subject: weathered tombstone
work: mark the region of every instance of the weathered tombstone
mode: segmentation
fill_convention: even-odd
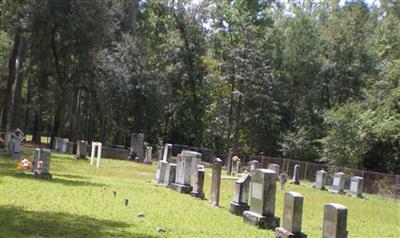
[[[276,175],[279,176],[280,174],[280,166],[277,164],[268,164],[268,169],[275,171]]]
[[[303,197],[300,193],[296,192],[285,192],[284,208],[282,220],[282,227],[276,228],[276,238],[306,238],[307,236],[306,234],[302,233],[301,229],[302,225],[303,201]]]
[[[164,178],[165,180],[166,171],[168,166],[168,162],[162,161],[158,161],[157,166],[156,174],[155,179],[155,183],[160,185],[165,184]]]
[[[299,173],[300,175],[300,165],[298,164],[297,163],[294,167],[293,177],[292,182],[293,184],[298,185],[300,184]]]
[[[168,186],[175,182],[176,172],[176,164],[170,163],[168,163],[165,173],[164,183],[167,187]]]
[[[259,162],[256,160],[251,160],[249,163],[249,171],[251,175],[253,171],[259,168]]]
[[[94,163],[94,158],[97,153],[96,163],[96,167],[99,168],[101,158],[102,148],[102,143],[100,142],[92,142],[91,151],[91,155],[90,164],[93,165]],[[97,152],[96,154],[96,150],[97,148]]]
[[[170,188],[176,191],[181,193],[185,193],[189,194],[192,190],[191,179],[194,169],[197,169],[197,165],[199,160],[198,156],[202,154],[196,152],[188,151],[183,150],[182,153],[177,155],[176,173],[175,182],[171,184]]]
[[[231,201],[229,210],[231,214],[239,215],[243,215],[243,212],[249,210],[250,208],[248,204],[249,190],[250,186],[251,176],[248,174],[244,174],[236,181],[235,182],[235,189],[232,201]]]
[[[73,154],[74,144],[73,142],[68,142],[67,145],[67,153],[72,154]]]
[[[152,164],[152,148],[151,146],[147,146],[146,149],[144,163],[147,164]]]
[[[215,158],[213,162],[212,178],[211,191],[211,197],[210,204],[213,206],[219,206],[220,191],[221,177],[222,164],[222,160],[218,158]]]
[[[236,160],[236,165],[235,170],[236,174],[239,174],[241,171],[241,162],[239,159],[237,162]]]
[[[316,182],[314,186],[316,188],[321,190],[325,190],[326,178],[326,172],[323,170],[318,170],[316,174]]]
[[[130,152],[128,158],[130,160],[134,160],[138,162],[143,162],[144,154],[144,134],[140,133],[139,134],[133,133],[131,136],[131,145]]]
[[[80,141],[77,141],[77,149],[75,157],[74,155],[75,159],[86,159],[87,149],[87,142],[82,140],[78,140]]]
[[[62,148],[62,138],[58,137],[55,137],[55,143],[54,148],[56,152],[60,152]]]
[[[342,205],[334,203],[327,203],[329,204],[325,204],[324,208],[323,231],[323,238],[347,238],[348,233],[347,230],[347,208]]]
[[[52,177],[51,173],[49,171],[50,168],[51,152],[49,149],[45,149],[41,148],[42,149],[35,149],[34,152],[34,158],[35,164],[32,169],[35,177],[45,179],[51,179]]]
[[[65,153],[67,153],[68,149],[68,141],[69,143],[68,139],[61,139],[61,142],[60,140],[61,145],[60,152]]]
[[[20,155],[20,146],[22,138],[15,132],[7,132],[6,135],[6,141],[5,139],[6,144],[7,152],[10,156],[15,157],[19,157]]]
[[[357,176],[353,176],[351,177],[349,193],[351,196],[358,197],[362,197],[364,186],[364,179],[361,177]]]
[[[232,149],[230,149],[227,156],[227,165],[226,163],[227,171],[227,175],[231,175],[232,173],[232,161],[233,153]]]
[[[341,172],[336,172],[335,174],[334,172],[333,178],[332,185],[328,191],[332,193],[336,193],[343,194],[344,192],[345,174]]]
[[[263,229],[274,229],[279,226],[280,222],[280,218],[275,216],[275,205],[276,183],[277,175],[275,171],[268,169],[258,169],[252,177],[251,179],[250,206],[250,211],[246,211],[243,213],[244,217],[244,221]]]
[[[204,194],[203,190],[204,180],[205,170],[204,165],[199,165],[198,164],[196,172],[195,170],[194,173],[192,184],[193,190],[192,188],[191,196],[194,197],[202,199],[204,198]]]
[[[281,174],[280,177],[280,183],[282,192],[284,189],[285,191],[285,185],[287,181],[287,179],[286,174]]]
[[[170,159],[172,152],[172,144],[165,144],[163,149],[162,156],[162,160],[168,162]]]

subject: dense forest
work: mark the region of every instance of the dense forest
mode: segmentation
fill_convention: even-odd
[[[19,128],[39,142],[42,135],[66,137],[73,141],[78,139],[95,140],[116,144],[129,144],[130,132],[143,132],[148,143],[155,144],[169,142],[213,149],[217,153],[226,153],[231,147],[235,154],[260,154],[290,158],[400,174],[400,1],[380,0],[372,4],[363,1],[315,0],[291,0],[287,1],[261,0],[123,0],[3,0],[1,4],[0,53],[0,86],[1,132]]]

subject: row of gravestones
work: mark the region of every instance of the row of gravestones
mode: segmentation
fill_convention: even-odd
[[[250,174],[243,174],[235,183],[235,192],[229,210],[232,214],[243,215],[244,221],[253,225],[266,229],[275,229],[276,237],[308,237],[301,230],[302,215],[303,209],[303,196],[296,192],[289,192],[285,193],[285,203],[282,227],[279,227],[280,223],[280,218],[275,216],[275,201],[277,173],[276,169],[280,169],[274,164],[269,167],[275,169],[258,169],[258,163],[250,162]],[[173,164],[168,161],[168,156],[158,162],[155,179],[156,184],[168,187],[178,192],[190,194],[194,197],[200,198],[204,198],[203,186],[204,182],[204,166],[199,164],[200,162],[201,154],[193,151],[183,150],[177,157],[177,163]],[[339,238],[347,237],[347,209],[339,204],[329,203],[324,206],[323,238]],[[213,162],[210,205],[218,206],[219,202],[221,178],[222,161],[217,158]],[[251,206],[249,206],[249,196]]]

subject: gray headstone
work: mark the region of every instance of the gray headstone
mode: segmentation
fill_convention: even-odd
[[[276,175],[279,176],[280,174],[280,166],[277,164],[269,164],[268,167],[268,169],[275,171]]]
[[[162,160],[167,161],[167,163],[170,159],[172,152],[172,144],[165,144],[162,152]]]
[[[323,231],[323,238],[347,238],[348,233],[347,230],[347,208],[342,205],[333,203],[327,203],[329,204],[325,204],[324,208]]]
[[[211,197],[210,204],[213,206],[219,206],[220,191],[221,177],[222,164],[222,160],[218,158],[215,158],[213,162],[212,176],[211,193]]]
[[[296,192],[286,192],[285,194],[284,207],[282,221],[282,227],[276,229],[276,237],[283,238],[287,238],[291,237],[298,238],[304,238],[308,236],[301,232],[302,223],[303,203],[303,197],[300,193]]]
[[[323,170],[318,170],[316,174],[316,181],[314,187],[318,189],[323,190],[325,189],[326,179],[326,172]]]
[[[300,165],[298,164],[297,163],[294,167],[294,169],[292,183],[298,185],[300,184],[300,178],[299,180],[300,172]]]
[[[164,183],[168,186],[175,182],[176,172],[176,164],[170,163],[168,163],[168,165],[166,169]]]
[[[19,157],[20,155],[21,137],[20,137],[14,132],[7,132],[6,135],[5,142],[8,155],[12,156],[13,157]]]
[[[332,185],[328,191],[334,193],[344,193],[345,175],[344,173],[340,172],[335,172],[333,176]]]
[[[146,164],[151,164],[152,162],[152,148],[151,146],[147,146],[146,149],[145,157],[144,162]]]
[[[32,169],[35,176],[36,177],[46,179],[51,179],[52,177],[50,170],[51,151],[49,149],[45,149],[41,148],[42,149],[35,149],[34,152],[34,160],[35,162]]]
[[[192,190],[191,179],[192,175],[196,172],[198,163],[200,161],[201,155],[202,154],[195,152],[191,151],[187,151],[183,150],[181,154],[178,154],[177,158],[175,183],[171,184],[171,189],[181,193],[190,193]]]
[[[362,177],[356,176],[352,176],[354,177],[351,177],[349,193],[350,193],[350,195],[357,197],[362,197],[364,186],[364,179]]]
[[[249,171],[251,172],[259,168],[259,162],[257,160],[253,160],[249,162]]]
[[[162,161],[158,161],[157,166],[155,179],[155,183],[158,184],[165,184],[165,181],[164,181],[168,164],[168,162]]]
[[[140,134],[133,133],[131,136],[131,145],[130,152],[128,158],[130,160],[135,160],[138,162],[143,162],[144,156],[144,134],[142,133],[138,133]]]
[[[235,169],[235,173],[238,174],[241,172],[241,162],[239,159],[237,162],[236,160]]]
[[[61,145],[60,141],[61,143],[61,138],[59,137],[55,137],[54,140],[54,146],[53,146],[55,151],[57,152],[61,150]]]
[[[287,181],[287,179],[286,174],[281,174],[279,179],[280,179],[281,190],[285,190],[285,185]]]
[[[59,152],[66,153],[68,152],[68,141],[69,143],[68,139],[62,139],[61,142],[61,151]]]
[[[78,140],[80,141],[77,141],[77,149],[75,158],[78,159],[86,159],[87,151],[87,142],[82,140]]]
[[[260,228],[267,229],[274,229],[279,226],[280,218],[275,217],[275,205],[276,183],[277,175],[275,171],[268,169],[257,169],[252,177],[251,185],[250,200],[250,211],[245,211],[243,215],[245,221]]]
[[[194,171],[192,178],[192,189],[191,196],[202,199],[204,198],[204,194],[203,190],[204,182],[205,170],[204,165],[198,165],[197,168],[198,169]]]
[[[68,142],[67,145],[67,153],[72,154],[73,154],[74,144],[73,142]]]
[[[236,181],[235,182],[235,190],[234,192],[232,201],[231,201],[229,210],[232,214],[239,215],[243,215],[243,212],[249,210],[250,208],[248,204],[249,192],[250,188],[251,176],[248,174],[244,174]]]

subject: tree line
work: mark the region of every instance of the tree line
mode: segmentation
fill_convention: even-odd
[[[152,144],[168,142],[211,148],[217,153],[226,153],[231,148],[235,154],[259,154],[288,157],[294,159],[395,173],[400,173],[400,5],[397,1],[381,0],[371,5],[361,0],[338,1],[294,0],[289,1],[259,0],[205,0],[199,1],[177,0],[84,0],[3,0],[1,4],[0,54],[1,132],[19,128],[33,136],[33,141],[39,142],[42,135],[66,137],[73,141],[78,139],[95,140],[116,144],[128,145],[130,132],[144,132],[146,141]]]

